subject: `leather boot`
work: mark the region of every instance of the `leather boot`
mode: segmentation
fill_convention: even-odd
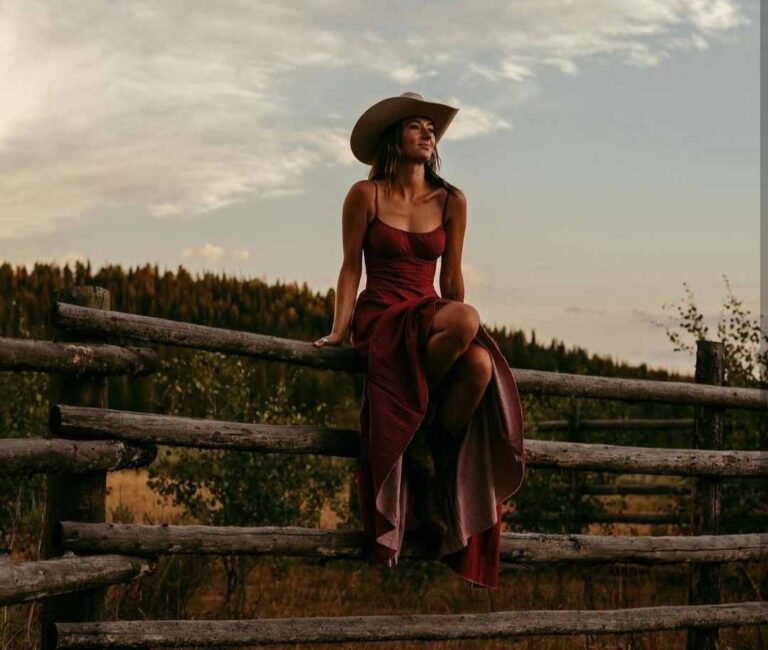
[[[435,479],[429,479],[412,475],[412,484],[414,488],[414,505],[419,522],[434,536],[441,538],[447,533],[448,527],[441,509],[441,505]]]
[[[433,451],[433,456],[437,479],[446,482],[452,479],[455,473],[456,464],[458,459],[458,454],[463,438],[461,434],[457,435],[450,432],[436,416],[430,426],[427,433],[430,446]]]
[[[426,441],[426,435],[418,440],[416,447],[410,445],[405,454],[405,463],[414,494],[414,506],[418,520],[429,532],[438,537],[442,537],[448,530],[447,524],[442,514],[440,496],[437,486],[435,469],[430,448]],[[424,461],[424,457],[428,455],[429,461]],[[426,451],[422,448],[426,446]]]
[[[426,428],[422,425],[417,431],[405,452],[405,458],[411,469],[422,478],[427,479],[434,479],[436,475],[435,465],[432,450],[428,441]]]

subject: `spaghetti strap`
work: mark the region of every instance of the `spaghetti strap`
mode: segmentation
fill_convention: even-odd
[[[375,213],[374,220],[378,218],[379,211],[378,204],[378,185],[376,181],[377,180],[373,180],[375,187]]]
[[[442,215],[441,220],[441,224],[443,224],[444,226],[445,221],[445,217],[448,201],[450,194],[450,193],[447,187],[446,190],[446,197],[444,203]]]

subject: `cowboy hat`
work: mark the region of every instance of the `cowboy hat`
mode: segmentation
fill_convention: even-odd
[[[405,92],[399,96],[387,98],[376,103],[366,110],[357,121],[351,133],[350,143],[352,151],[356,158],[366,164],[373,164],[379,139],[386,128],[398,120],[411,116],[418,115],[429,117],[433,123],[436,144],[438,142],[454,118],[459,109],[445,104],[425,101],[421,94],[414,92]]]

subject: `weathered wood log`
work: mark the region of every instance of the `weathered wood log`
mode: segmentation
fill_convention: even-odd
[[[76,375],[101,374],[126,374],[135,376],[148,374],[155,370],[160,359],[155,351],[147,348],[123,347],[115,345],[92,343],[60,343],[48,341],[0,337],[0,371],[21,371],[58,372]]]
[[[237,620],[180,621],[176,620],[151,621],[145,620],[92,623],[57,623],[58,648],[116,648],[193,646],[198,647],[282,644],[392,641],[422,641],[468,639],[495,639],[537,635],[603,634],[685,629],[691,627],[710,628],[764,624],[768,620],[768,609],[759,601],[694,607],[680,606],[649,607],[618,610],[524,610],[477,614],[393,615]]]
[[[643,513],[621,512],[614,513],[608,512],[602,513],[592,513],[585,515],[582,521],[583,524],[595,523],[616,524],[622,523],[627,524],[661,525],[665,524],[676,525],[688,525],[688,518],[686,513]]]
[[[540,421],[534,424],[530,424],[529,426],[537,431],[544,431],[567,430],[569,427],[569,421],[565,419],[559,420],[552,420]]]
[[[687,517],[683,514],[667,513],[616,513],[606,512],[604,513],[588,513],[579,519],[573,528],[573,522],[568,522],[572,527],[568,530],[578,530],[581,526],[595,523],[610,524],[672,525],[688,527]],[[523,515],[514,512],[503,514],[504,522],[516,523],[522,521],[530,522],[565,523],[566,519],[562,513],[556,512],[537,511],[535,515]]]
[[[64,548],[80,553],[117,553],[144,556],[162,554],[234,554],[291,556],[333,559],[363,559],[364,535],[363,531],[329,530],[295,527],[229,527],[100,523],[86,523],[66,521],[60,523],[59,537]],[[667,563],[759,560],[768,558],[768,534],[759,534],[683,537],[568,535],[529,533],[502,533],[500,554],[502,562],[515,563],[560,562],[618,562]],[[425,559],[433,556],[428,543],[418,535],[408,533],[405,538],[402,555],[406,559]]]
[[[616,429],[687,429],[693,426],[693,418],[620,418],[618,419],[586,420],[579,420],[579,428],[600,431]]]
[[[612,524],[673,525],[685,530],[690,529],[689,513],[686,509],[676,513],[616,513],[606,512],[593,514],[589,513],[585,514],[579,523],[584,526],[593,523]],[[503,520],[512,523],[517,523],[522,521],[539,523],[543,522],[564,523],[564,515],[560,512],[537,511],[535,515],[512,512],[503,514]],[[768,527],[768,516],[762,513],[749,515],[750,523]],[[733,518],[735,525],[739,525],[743,521],[743,517],[735,516]]]
[[[15,475],[31,475],[39,473],[58,473],[83,474],[147,466],[155,459],[156,447],[146,445],[138,446],[116,440],[83,441],[44,438],[21,438],[19,439],[0,439],[0,470],[4,476]]]
[[[324,369],[362,372],[365,368],[353,350],[345,346],[340,347],[318,348],[311,343],[247,332],[229,330],[171,320],[110,311],[104,311],[57,302],[53,316],[54,323],[61,328],[94,334],[122,336],[148,342],[242,355]],[[768,410],[768,391],[764,390],[733,387],[717,387],[689,383],[588,376],[521,369],[513,369],[520,392],[537,394],[716,406]]]
[[[219,328],[172,320],[111,311],[107,312],[63,303],[56,303],[51,319],[58,327],[83,333],[121,336],[147,342],[234,354],[268,360],[280,361],[317,368],[357,371],[363,370],[363,366],[351,348],[332,346],[321,350],[311,343],[242,331]]]
[[[745,477],[768,477],[768,457],[765,453],[756,451],[717,451],[646,447],[635,447],[612,445],[534,440],[526,440],[526,453],[533,467],[566,468],[623,473],[635,473],[690,476]]]
[[[593,495],[597,496],[620,495],[690,495],[690,487],[674,485],[634,484],[596,485],[585,484],[580,488],[582,495]]]
[[[693,483],[691,529],[693,534],[717,534],[720,529],[720,500],[719,481],[713,477],[698,477]],[[725,368],[725,345],[721,342],[697,340],[697,350],[695,380],[702,384],[723,385]],[[695,409],[694,447],[698,449],[723,449],[723,437],[724,409],[700,406]],[[720,602],[720,565],[714,564],[691,569],[689,576],[689,605],[715,604]],[[718,650],[718,631],[689,630],[686,646],[687,650]]]
[[[768,390],[718,386],[681,382],[645,380],[581,375],[519,369],[513,369],[514,375],[521,393],[605,399],[613,399],[636,402],[657,402],[673,404],[704,405],[721,407],[768,410]]]
[[[0,564],[0,605],[6,605],[51,597],[57,595],[132,581],[147,573],[152,568],[147,558],[128,557],[120,555],[100,555],[88,557],[65,557],[57,559],[19,563],[6,562]]]
[[[583,515],[583,507],[581,489],[584,477],[584,473],[578,470],[572,469],[567,472],[561,472],[570,486],[569,496],[570,506],[566,514],[570,514],[567,531],[581,531]],[[583,404],[583,400],[571,400],[569,406],[567,417],[569,424],[565,440],[568,442],[583,443],[583,431],[580,426],[581,420],[581,411]]]
[[[645,418],[623,418],[619,419],[579,419],[578,428],[582,430],[612,430],[635,429],[665,429],[692,428],[694,424],[694,418],[651,419]],[[569,422],[566,418],[561,420],[546,420],[535,423],[535,430],[540,431],[563,430],[569,429]]]
[[[581,419],[579,422],[579,428],[585,430],[611,430],[634,429],[683,429],[692,428],[694,424],[694,418],[673,418],[661,419],[639,418],[621,418],[617,419]]]
[[[106,515],[106,471],[89,471],[85,474],[72,472],[66,466],[63,473],[49,473],[46,477],[46,499],[43,526],[42,559],[54,558],[61,555],[61,549],[56,546],[53,539],[53,532],[58,521],[68,519],[91,522],[104,522]],[[105,594],[104,588],[88,590],[76,595],[56,596],[43,600],[39,620],[42,650],[55,650],[54,622],[67,621],[89,621],[98,620]],[[66,403],[104,408],[108,405],[108,381],[105,375],[86,375],[74,378],[67,374],[58,373],[52,375],[49,384],[49,404]],[[111,295],[104,287],[78,285],[56,292],[56,299],[102,312],[111,308]],[[107,337],[62,330],[54,325],[54,341],[80,344],[107,343]],[[46,438],[53,438],[49,430]]]
[[[63,437],[75,439],[118,439],[140,443],[157,443],[165,445],[271,453],[318,454],[353,458],[357,456],[359,432],[355,431],[302,425],[276,425],[230,422],[205,419],[63,405],[53,405],[50,411],[50,430]]]
[[[268,453],[319,454],[353,458],[357,456],[359,432],[352,430],[300,426],[241,423],[65,405],[56,405],[51,408],[50,421],[51,431],[64,437],[77,439],[114,438],[132,442]],[[563,468],[616,472],[679,475],[700,475],[726,477],[768,477],[768,455],[755,451],[716,451],[635,447],[527,439],[525,446],[527,463],[534,467]]]

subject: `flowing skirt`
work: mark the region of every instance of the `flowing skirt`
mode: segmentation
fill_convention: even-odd
[[[425,370],[426,343],[437,309],[453,301],[429,294],[387,304],[363,291],[356,304],[352,324],[351,344],[367,365],[360,416],[360,449],[356,475],[360,513],[368,544],[366,555],[370,564],[397,564],[406,530],[416,528],[407,476],[403,463],[403,454],[422,422],[434,416],[434,408],[438,395],[430,395]],[[436,557],[473,586],[497,589],[500,560],[499,553],[502,503],[520,489],[525,471],[523,412],[518,390],[511,371],[496,342],[481,324],[474,340],[489,352],[493,363],[492,377],[480,402],[471,417],[458,452],[457,463],[446,501],[448,532],[440,541]]]

